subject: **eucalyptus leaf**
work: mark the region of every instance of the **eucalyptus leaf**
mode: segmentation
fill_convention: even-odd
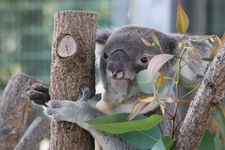
[[[153,115],[144,119],[140,119],[129,121],[127,121],[128,115],[130,114],[124,113],[120,114],[116,114],[105,116],[87,121],[87,123],[88,123],[97,129],[101,131],[102,131],[113,134],[118,134],[135,131],[142,131],[156,127],[158,124],[158,123],[162,121],[164,117],[160,115],[156,114]]]
[[[137,74],[136,79],[136,84],[138,88],[141,92],[149,94],[153,94],[154,88],[154,83],[152,82],[150,83],[147,79],[147,71],[146,69],[141,71]]]
[[[153,45],[146,40],[147,39],[142,38],[141,39],[144,44],[144,45],[149,47]]]
[[[133,146],[137,149],[148,150],[146,149],[151,149],[153,146],[161,137],[162,136],[161,133],[160,129],[157,127],[155,127],[148,130],[142,131],[130,132],[118,135],[121,139],[125,140],[125,141]]]
[[[187,15],[182,6],[180,1],[178,1],[177,10],[177,24],[176,22],[177,30],[178,32],[183,34],[186,33],[187,30],[189,25],[189,20]]]
[[[215,136],[214,136],[215,150],[224,150],[225,148],[225,144],[223,144],[221,138],[220,137],[220,133],[221,132],[217,131]]]
[[[198,150],[204,150],[208,149],[211,150],[215,150],[215,145],[213,136],[209,130],[205,130],[205,132],[201,142],[199,146],[198,145]]]
[[[153,41],[157,46],[161,47],[160,44],[159,40],[156,34],[154,32],[153,34],[152,32],[151,37]]]
[[[163,65],[174,57],[174,55],[166,54],[160,54],[155,56],[151,59],[151,60],[148,65],[147,72],[147,78],[150,83],[154,83],[154,81],[156,77],[157,74]]]
[[[162,136],[164,137],[161,137],[158,141],[152,148],[152,150],[172,150],[173,147],[175,143],[176,142],[167,136]]]
[[[213,117],[216,121],[219,127],[221,133],[224,139],[225,139],[225,118],[223,114],[222,110],[219,106],[217,107],[216,108],[213,113]]]

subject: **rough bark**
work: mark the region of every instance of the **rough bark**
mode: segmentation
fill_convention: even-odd
[[[224,96],[225,82],[225,43],[224,43],[217,55],[215,57],[213,61],[210,65],[208,69],[201,85],[196,94],[194,99],[191,103],[187,114],[178,134],[175,149],[195,150],[201,140],[201,139],[210,119],[210,116],[215,108],[221,101]]]
[[[92,96],[95,94],[95,77],[94,66],[95,56],[94,52],[95,46],[96,26],[96,22],[97,18],[96,14],[84,12],[70,11],[63,11],[58,13],[57,13],[54,19],[55,23],[54,28],[54,32],[52,48],[52,61],[51,68],[50,91],[50,95],[51,99],[64,100],[75,100],[79,98],[80,94],[79,88],[82,84],[86,84],[90,88]],[[51,122],[51,138],[50,149],[55,150],[63,150],[61,149],[71,150],[75,149],[86,150],[94,149],[94,141],[90,134],[86,131],[85,131],[75,124],[67,122]]]
[[[15,145],[19,140],[23,131],[25,123],[26,123],[29,112],[31,109],[31,103],[28,99],[28,97],[24,96],[26,92],[28,87],[29,87],[36,82],[35,80],[28,76],[20,73],[21,74],[14,74],[9,81],[5,89],[2,94],[0,102],[0,149],[3,150],[13,150]]]
[[[50,123],[42,118],[41,117],[37,117],[32,123],[26,131],[22,138],[21,138],[19,142],[16,146],[14,150],[37,150],[39,145],[37,144],[40,144],[41,140],[45,137],[48,132],[49,134],[50,124]]]

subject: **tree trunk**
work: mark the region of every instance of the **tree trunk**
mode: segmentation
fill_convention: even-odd
[[[54,19],[55,23],[54,28],[54,32],[52,48],[52,61],[51,68],[50,91],[50,95],[51,99],[64,100],[76,100],[80,95],[79,87],[83,84],[85,84],[90,88],[92,96],[95,94],[95,72],[94,68],[95,54],[94,52],[95,48],[96,24],[97,17],[96,14],[84,12],[70,11],[63,11],[58,13],[57,13]],[[75,124],[67,122],[51,122],[51,138],[50,149],[53,150],[75,150],[73,149],[87,150],[94,149],[94,143],[93,139],[89,133],[85,131]]]
[[[0,102],[0,150],[13,150],[15,146],[19,140],[23,131],[27,118],[32,107],[31,108],[31,103],[28,98],[25,94],[28,88],[29,87],[36,82],[35,80],[28,76],[24,74],[16,74],[11,77],[11,78],[2,94]]]
[[[47,133],[49,133],[50,126],[49,122],[40,117],[37,117],[32,123],[26,131],[22,138],[21,138],[19,142],[16,146],[14,150],[38,150],[39,147],[38,147],[41,141],[45,137]]]
[[[194,99],[191,103],[184,121],[177,136],[176,149],[193,150],[197,149],[198,144],[200,143],[201,139],[210,119],[210,116],[215,108],[221,101],[224,96],[225,82],[225,43],[224,43],[208,69],[200,87],[197,92]]]

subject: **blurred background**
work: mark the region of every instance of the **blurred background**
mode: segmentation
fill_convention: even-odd
[[[62,10],[75,10],[92,11],[98,13],[98,30],[102,30],[106,28],[113,28],[128,24],[133,24],[152,27],[167,32],[176,32],[176,18],[177,0],[53,0],[0,0],[0,92],[1,92],[13,72],[23,72],[47,83],[49,79],[50,65],[50,59],[51,43],[53,31],[53,17],[56,12]],[[188,32],[191,34],[216,34],[220,36],[225,32],[225,21],[224,17],[225,13],[225,0],[183,0],[182,3],[185,10],[190,20],[190,24]]]

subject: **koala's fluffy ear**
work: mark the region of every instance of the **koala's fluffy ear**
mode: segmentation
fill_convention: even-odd
[[[99,67],[100,61],[100,59],[103,54],[104,49],[104,45],[105,45],[108,39],[111,35],[112,34],[112,30],[106,30],[106,31],[98,33],[97,32],[96,42],[96,46],[95,53],[96,59],[95,63],[96,61],[96,66]]]
[[[105,45],[105,44],[112,33],[112,31],[110,30],[106,30],[106,31],[98,33],[96,39],[96,43],[101,45]]]
[[[172,39],[174,40],[170,40],[168,43],[168,49],[171,54],[177,46],[177,44],[178,44],[176,40]]]
[[[179,36],[173,36],[166,40],[166,41],[162,46],[164,50],[165,53],[169,54],[173,54],[177,53],[177,49],[179,41],[182,40],[182,37],[178,35]]]

